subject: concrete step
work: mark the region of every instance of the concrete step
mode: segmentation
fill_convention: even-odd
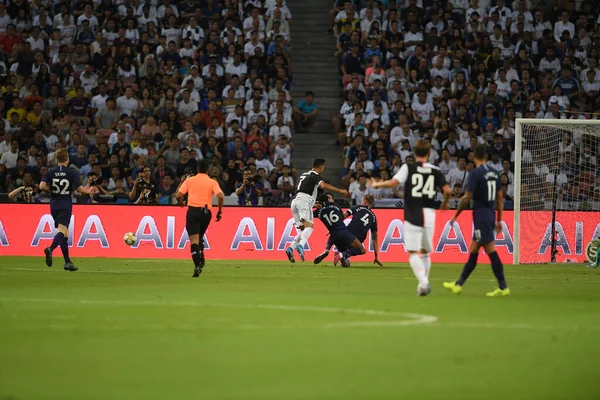
[[[315,27],[307,30],[302,31],[290,32],[294,35],[293,40],[297,42],[301,42],[322,43],[331,44],[335,43],[333,38],[328,34],[315,32]]]
[[[313,158],[320,155],[328,160],[323,178],[331,184],[340,186],[339,172],[343,165],[339,147],[334,144],[336,136],[332,131],[331,117],[339,111],[341,101],[341,76],[339,72],[339,61],[334,58],[336,39],[331,35],[324,32],[330,28],[329,11],[331,7],[331,2],[320,0],[286,0],[293,14],[293,22],[291,26],[291,35],[293,44],[292,59],[294,71],[294,86],[293,95],[296,100],[302,99],[306,91],[313,91],[316,95],[315,101],[319,108],[319,114],[311,132],[303,133],[294,132],[294,139],[295,149],[293,157],[294,166],[300,171],[311,169]]]
[[[328,80],[333,79],[341,81],[342,77],[339,73],[336,68],[332,69],[331,65],[323,62],[316,63],[306,62],[298,62],[294,64],[294,68],[295,72],[293,77],[294,81],[305,76],[312,76],[313,79],[317,78],[320,80]]]
[[[294,45],[294,52],[301,52],[299,53],[306,52],[315,55],[320,55],[326,52],[329,54],[332,59],[336,49],[334,43],[314,43],[310,41],[303,41],[301,42],[294,42],[293,47]]]
[[[295,73],[293,77],[294,83],[301,85],[304,83],[310,83],[311,85],[322,86],[320,85],[335,86],[340,86],[338,76],[336,73],[320,73],[316,72],[314,73],[308,72],[306,73]]]

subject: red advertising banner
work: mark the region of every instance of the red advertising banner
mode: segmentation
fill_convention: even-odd
[[[74,205],[69,238],[72,257],[159,258],[189,258],[189,246],[185,229],[185,209],[166,206]],[[229,207],[224,209],[223,218],[220,222],[212,222],[205,237],[207,258],[218,259],[286,260],[284,250],[297,234],[290,211],[286,208],[259,208]],[[15,256],[42,255],[42,250],[50,244],[55,231],[48,205],[1,204],[0,209],[0,256],[11,255]],[[570,260],[585,262],[584,248],[592,238],[600,236],[600,215],[596,213],[559,213],[557,219],[558,261]],[[460,263],[465,261],[472,234],[472,224],[470,212],[463,213],[454,227],[447,223],[455,211],[438,211],[432,259],[437,262]],[[548,212],[521,212],[522,233],[521,262],[548,262],[550,255],[550,229]],[[407,262],[403,233],[403,209],[377,209],[379,235],[380,259],[384,262]],[[512,264],[513,242],[513,212],[505,212],[503,232],[496,237],[496,246],[503,262]],[[315,231],[306,247],[307,256],[310,261],[322,251],[327,241],[326,228],[317,220]],[[123,235],[132,231],[138,238],[136,245],[130,247],[123,242]],[[372,253],[356,259],[370,262]],[[368,243],[367,247],[372,252],[372,244]],[[489,262],[485,256],[480,262]]]

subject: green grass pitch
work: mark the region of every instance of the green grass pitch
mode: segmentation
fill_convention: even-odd
[[[350,269],[334,268],[330,261],[318,266],[308,263],[229,261],[209,261],[200,279],[191,279],[191,260],[164,260],[78,259],[79,272],[65,273],[58,253],[53,268],[47,268],[41,258],[0,257],[0,400],[132,400],[136,399],[279,400],[324,399],[346,400],[451,399],[600,399],[598,363],[600,356],[600,272],[580,265],[508,266],[505,271],[513,296],[505,298],[485,298],[484,293],[496,287],[489,265],[479,266],[459,297],[443,290],[442,281],[457,278],[461,265],[433,265],[432,274],[433,293],[425,298],[416,298],[416,282],[407,264],[378,266],[356,263]]]

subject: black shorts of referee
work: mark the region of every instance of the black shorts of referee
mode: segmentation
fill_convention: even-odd
[[[186,228],[188,236],[195,235],[200,235],[200,244],[203,248],[203,237],[211,221],[212,215],[211,210],[206,207],[197,207],[189,206],[186,215]]]

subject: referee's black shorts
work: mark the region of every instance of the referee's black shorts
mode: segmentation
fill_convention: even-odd
[[[212,215],[211,211],[207,208],[201,207],[193,207],[189,206],[186,217],[186,229],[189,236],[197,234],[203,237],[210,223]]]

